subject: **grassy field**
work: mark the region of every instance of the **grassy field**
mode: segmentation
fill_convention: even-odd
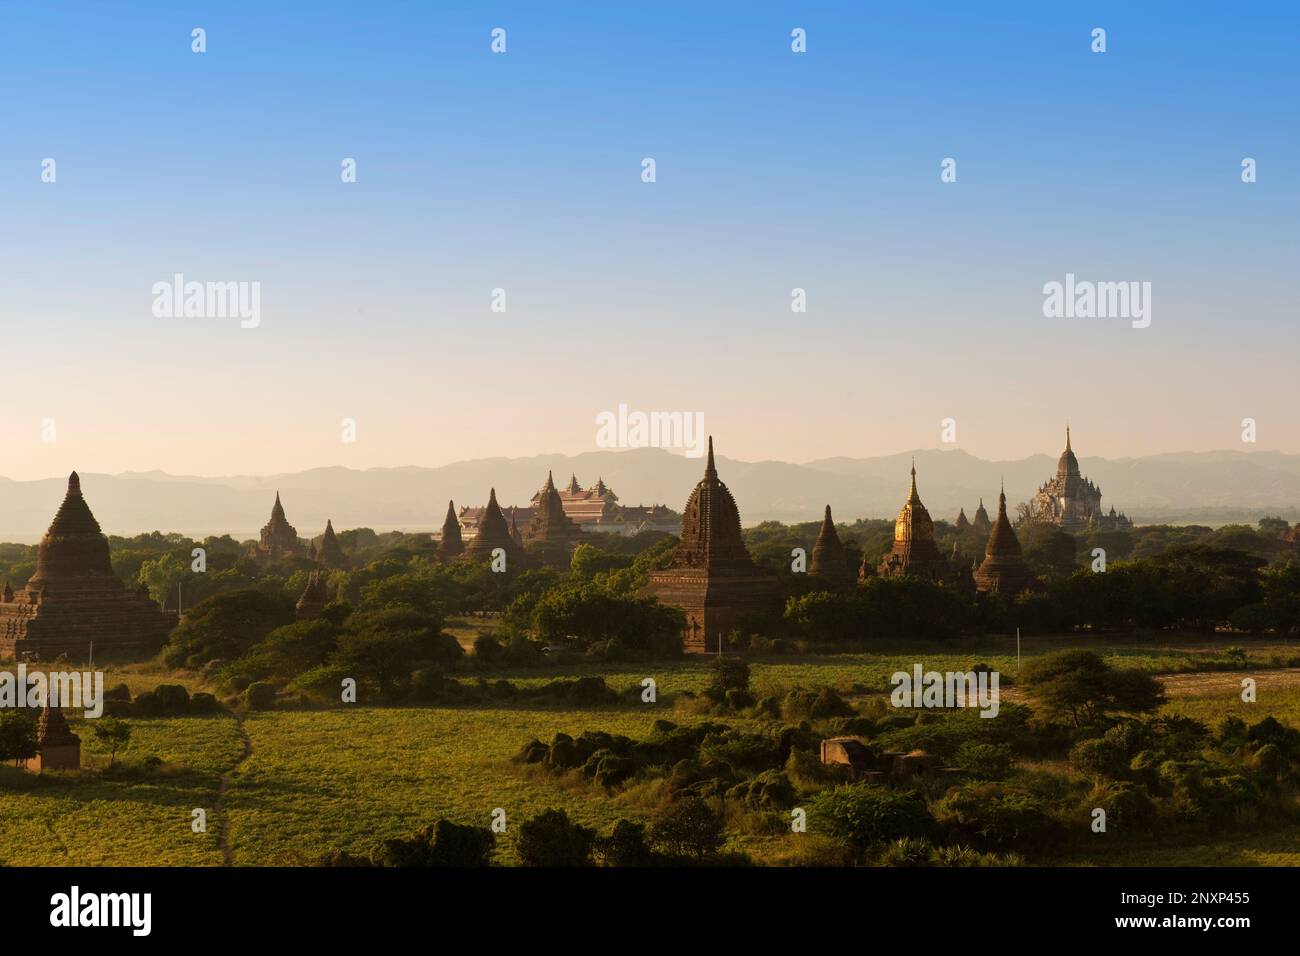
[[[504,808],[510,825],[552,806],[603,832],[619,817],[648,818],[653,800],[644,786],[611,797],[584,779],[554,778],[508,760],[529,739],[597,729],[644,738],[658,716],[686,724],[697,719],[674,707],[673,695],[705,686],[707,660],[648,665],[581,665],[498,674],[523,685],[578,674],[600,674],[618,689],[654,677],[661,697],[657,703],[607,709],[366,707],[178,718],[132,719],[133,739],[118,759],[128,765],[110,774],[89,722],[68,714],[83,740],[83,772],[37,775],[0,767],[0,864],[258,865],[308,863],[330,848],[364,853],[382,838],[404,836],[443,815],[457,822],[487,825],[494,808]],[[1255,667],[1232,672],[1200,671],[1220,659],[1224,641],[1134,639],[1024,641],[1025,657],[1076,644],[1095,647],[1113,661],[1164,675],[1170,697],[1166,709],[1213,723],[1231,712],[1253,721],[1269,713],[1300,727],[1300,671],[1270,667],[1295,656],[1295,645],[1241,642]],[[882,645],[878,653],[756,659],[751,680],[759,695],[787,687],[826,684],[860,692],[884,690],[890,673],[920,662],[928,669],[958,669],[983,661],[1015,678],[1015,639],[946,645]],[[1099,846],[1097,854],[1070,863],[1300,865],[1300,828],[1188,847]],[[800,835],[736,833],[730,845],[771,863],[795,856]],[[108,672],[109,686],[123,680],[137,693],[165,680],[203,689],[198,679],[133,665]],[[1241,703],[1240,680],[1253,674],[1258,682],[1258,703]],[[507,864],[515,858],[510,834],[498,842],[498,861]],[[192,811],[206,810],[207,832],[192,832]],[[164,762],[151,772],[140,765],[150,755]]]

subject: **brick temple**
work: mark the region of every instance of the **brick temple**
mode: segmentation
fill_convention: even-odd
[[[1103,512],[1101,502],[1102,494],[1099,487],[1082,475],[1078,460],[1071,447],[1070,430],[1067,424],[1065,448],[1059,459],[1056,474],[1039,488],[1034,499],[1034,520],[1054,524],[1067,532],[1077,532],[1091,529],[1110,530],[1125,530],[1132,527],[1132,522],[1122,512],[1117,514],[1113,506],[1108,513]]]
[[[676,534],[680,526],[680,515],[662,504],[629,506],[621,504],[617,495],[600,478],[592,487],[583,489],[575,475],[571,475],[570,481],[564,488],[556,490],[565,516],[584,533],[605,533],[631,536],[644,531],[657,531]],[[467,539],[476,535],[486,509],[482,507],[463,507],[457,516],[462,536]],[[524,527],[528,526],[541,506],[542,494],[540,490],[531,499],[529,506],[517,508],[517,519]]]
[[[454,501],[449,500],[447,513],[442,528],[437,550],[438,559],[442,561],[451,561],[461,556],[464,551],[464,544],[460,524],[456,515]]]
[[[315,549],[314,555],[316,562],[328,569],[342,569],[347,567],[349,563],[338,540],[332,525],[332,520],[327,520],[327,524],[320,543]]]
[[[972,575],[977,591],[982,592],[998,592],[1012,596],[1036,586],[1037,582],[1024,561],[1018,539],[1006,513],[1006,498],[1004,490],[1000,493],[998,515],[987,543],[984,559]]]
[[[27,770],[37,772],[44,770],[79,770],[81,765],[80,754],[80,737],[72,732],[60,709],[46,704],[41,711],[37,727],[37,755],[25,761],[24,766]]]
[[[908,496],[896,520],[894,538],[890,551],[886,553],[876,572],[880,577],[913,576],[937,581],[947,579],[951,573],[949,564],[939,551],[934,536],[933,522],[917,491],[915,463],[911,469],[911,482]],[[869,576],[866,558],[861,576]]]
[[[269,522],[260,531],[259,541],[251,547],[249,554],[263,565],[271,565],[290,558],[312,558],[310,546],[299,538],[296,530],[288,521],[277,491]]]
[[[496,498],[495,489],[492,488],[478,532],[466,547],[464,553],[465,558],[475,561],[479,561],[491,559],[493,550],[500,548],[504,550],[507,560],[507,571],[511,572],[519,569],[523,562],[523,553],[502,512]]]
[[[818,580],[832,589],[852,589],[855,583],[855,573],[835,528],[829,503],[825,508],[824,517],[813,551],[808,571],[809,576]]]
[[[559,493],[554,484],[552,474],[548,472],[546,482],[533,500],[535,504],[526,530],[522,536],[522,542],[529,555],[544,566],[568,568],[573,552],[583,537],[583,532],[566,513]],[[512,531],[515,517],[512,513]]]
[[[320,617],[325,607],[330,601],[329,591],[320,571],[313,570],[309,575],[303,591],[295,605],[295,619],[299,621],[316,619]]]
[[[748,612],[767,610],[777,598],[776,579],[753,563],[743,541],[739,511],[732,494],[718,478],[710,436],[705,474],[690,496],[682,518],[680,543],[665,569],[651,573],[644,595],[656,597],[661,603],[682,608],[687,618],[683,639],[683,650],[694,653],[719,651],[721,640],[734,630]]]
[[[0,654],[21,659],[25,654],[48,660],[64,652],[76,660],[88,658],[92,643],[96,650],[129,649],[153,652],[161,646],[175,621],[174,615],[164,614],[142,586],[137,590],[126,587],[113,571],[108,541],[82,495],[79,477],[75,471],[69,477],[66,495],[38,549],[37,570],[17,595],[7,585],[0,599]]]

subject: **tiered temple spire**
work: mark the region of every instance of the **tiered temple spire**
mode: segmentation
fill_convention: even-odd
[[[332,526],[332,520],[327,519],[327,524],[320,544],[316,553],[316,560],[325,567],[331,569],[338,569],[345,568],[348,562]]]
[[[295,528],[289,524],[278,491],[277,491],[269,522],[261,529],[259,540],[250,551],[250,555],[264,565],[274,564],[289,558],[307,558],[311,557],[309,548],[298,536]]]
[[[312,571],[309,576],[305,587],[295,606],[295,616],[297,620],[310,620],[320,617],[323,610],[329,602],[329,596],[324,577],[319,571]]]
[[[465,557],[476,561],[490,559],[494,550],[498,548],[503,549],[507,557],[507,571],[517,570],[522,554],[511,533],[497,500],[494,487],[490,491],[489,501],[479,525],[478,533],[472,540],[465,550]]]
[[[568,567],[573,551],[581,540],[583,533],[566,514],[561,498],[554,484],[552,473],[548,472],[546,481],[535,500],[533,512],[523,539],[524,545],[528,552],[546,565],[556,567]]]
[[[37,757],[27,762],[28,770],[80,770],[80,737],[72,732],[60,708],[46,701],[41,711],[37,725]]]
[[[908,497],[896,520],[893,545],[880,564],[878,574],[883,577],[907,575],[936,580],[948,578],[951,572],[948,564],[938,550],[934,537],[933,522],[919,496],[916,481],[916,469],[913,461]]]
[[[82,494],[79,476],[74,471],[69,477],[66,495],[38,549],[36,571],[17,595],[7,586],[0,602],[0,654],[19,659],[24,653],[47,659],[64,652],[79,659],[88,653],[90,644],[107,649],[116,647],[155,650],[163,643],[175,617],[164,614],[148,594],[126,587],[113,571],[109,545]]]
[[[830,505],[826,504],[823,521],[812,554],[809,570],[809,575],[820,580],[833,588],[851,588],[854,583],[855,574],[835,528]]]
[[[1024,561],[1018,539],[1007,515],[1005,491],[1003,487],[999,497],[998,515],[987,543],[984,560],[973,573],[976,589],[981,592],[993,591],[1011,595],[1017,594],[1036,585],[1036,581]]]
[[[461,555],[464,551],[464,547],[460,524],[457,518],[453,501],[449,500],[447,512],[442,528],[441,537],[437,550],[438,557],[444,561],[453,560]]]
[[[687,620],[682,643],[687,652],[718,651],[720,640],[736,628],[747,612],[768,607],[777,597],[775,579],[755,565],[744,544],[739,512],[732,494],[718,476],[711,437],[704,476],[692,492],[683,515],[680,542],[665,569],[652,573],[645,593],[684,610]]]

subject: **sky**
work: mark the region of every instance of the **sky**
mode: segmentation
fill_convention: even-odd
[[[1300,274],[1300,10],[1293,5],[1010,3],[849,4],[331,3],[0,3],[0,277],[5,383],[0,429],[0,474],[15,479],[155,469],[193,475],[266,474],[320,466],[383,467],[595,450],[602,411],[680,411],[701,415],[720,452],[734,459],[799,461],[954,446],[988,459],[1058,452],[1067,419],[1079,454],[1113,457],[1222,448],[1300,452],[1296,275]],[[1044,285],[1070,275],[1097,282],[1150,282],[1150,320],[1044,316]],[[260,307],[254,328],[229,315],[157,315],[155,283],[258,283]],[[1242,182],[1242,159],[1255,159],[1256,182]],[[804,289],[806,312],[792,312],[792,289]],[[1092,52],[1094,28],[1105,29],[1106,52]],[[941,181],[943,160],[955,159],[956,181]],[[1255,443],[1242,442],[1244,418],[1255,420]],[[205,30],[206,52],[192,51],[194,28]],[[805,30],[806,53],[793,52],[793,30]],[[356,182],[342,181],[344,160],[356,160]]]

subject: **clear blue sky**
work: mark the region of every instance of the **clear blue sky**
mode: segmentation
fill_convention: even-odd
[[[618,407],[700,411],[728,457],[798,460],[938,446],[941,418],[957,419],[959,447],[988,458],[1057,451],[1067,417],[1080,453],[1115,456],[1184,449],[1241,448],[1240,419],[1257,419],[1260,447],[1300,452],[1296,274],[1300,274],[1300,14],[1294,4],[997,4],[998,13],[974,4],[333,4],[89,2],[0,6],[0,264],[6,379],[0,475],[25,479],[81,470],[262,473],[323,465],[431,465],[471,457],[591,450],[596,413]],[[1152,327],[1137,331],[1122,319],[1045,319],[1041,287],[1069,272],[1086,279],[1152,282]],[[156,319],[150,287],[178,272],[193,280],[261,282],[261,326],[246,330],[230,319]],[[807,289],[808,314],[790,313],[791,288]],[[1258,183],[1240,182],[1242,157],[1258,160]],[[492,28],[506,28],[508,53],[489,52]],[[340,183],[342,158],[357,159],[358,183]],[[807,29],[808,53],[790,52],[792,28]],[[358,442],[339,441],[343,417],[357,419]],[[207,30],[208,53],[190,52],[192,28]],[[958,182],[939,182],[943,158],[957,159]],[[1092,28],[1107,29],[1107,53],[1090,52]],[[658,182],[640,182],[642,158],[657,160]],[[507,313],[488,310],[495,287],[507,289]],[[40,182],[43,158],[57,160],[57,183]],[[43,420],[56,421],[57,441],[41,442]]]

